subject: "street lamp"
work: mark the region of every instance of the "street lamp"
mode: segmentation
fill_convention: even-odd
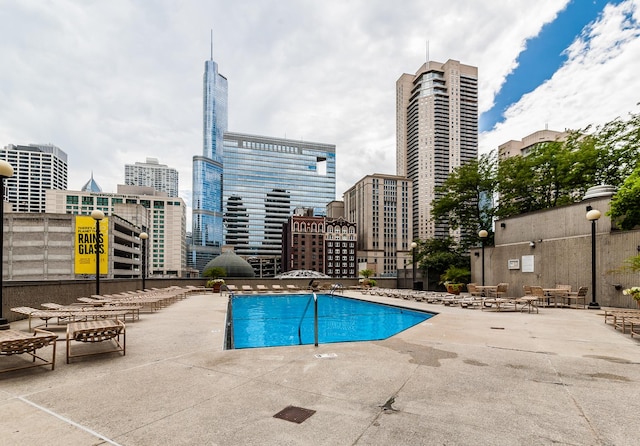
[[[418,246],[416,242],[412,242],[411,244],[412,254],[412,289],[416,291],[416,252],[417,246]]]
[[[601,216],[601,211],[594,209],[590,209],[586,214],[586,219],[591,221],[591,260],[592,266],[591,270],[592,282],[592,300],[587,307],[590,309],[600,309],[600,307],[596,300],[596,222]]]
[[[142,241],[142,290],[143,292],[146,288],[145,284],[146,276],[147,251],[146,245],[146,242],[148,238],[148,234],[145,232],[139,233],[139,237]]]
[[[482,271],[482,286],[486,285],[485,284],[485,241],[488,236],[488,231],[487,231],[483,229],[478,232],[478,235],[481,240],[482,248],[481,247],[482,253],[481,265]]]
[[[4,242],[3,238],[4,232],[4,179],[13,176],[14,170],[10,163],[0,159],[0,222],[2,226],[0,229],[0,330],[5,330],[10,328],[8,321],[3,315],[2,307],[3,303],[2,295],[3,285],[3,275],[4,253]]]
[[[96,224],[96,228],[95,230],[96,234],[95,241],[96,265],[96,295],[100,296],[100,258],[101,240],[102,238],[100,230],[100,224],[101,220],[103,220],[105,216],[103,212],[97,209],[91,212],[91,217],[95,220]]]

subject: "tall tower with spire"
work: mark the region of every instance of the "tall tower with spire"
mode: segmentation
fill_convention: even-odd
[[[223,134],[227,131],[228,117],[228,80],[218,72],[218,65],[213,59],[213,32],[211,38],[211,55],[210,60],[205,61],[205,69],[203,79],[203,146],[202,155],[193,156],[192,186],[192,242],[188,249],[188,266],[202,271],[208,261],[220,254],[223,241],[222,184],[223,160]]]

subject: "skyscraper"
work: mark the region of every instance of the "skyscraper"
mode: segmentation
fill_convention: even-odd
[[[192,244],[189,248],[188,259],[189,266],[202,271],[208,261],[220,254],[223,241],[222,203],[223,135],[227,129],[228,117],[228,86],[227,79],[218,72],[218,65],[213,59],[213,44],[212,42],[211,59],[205,62],[205,69],[203,81],[203,155],[193,157],[192,218]]]
[[[403,74],[396,83],[397,175],[410,178],[413,183],[412,208],[413,225],[412,239],[440,238],[450,234],[447,222],[431,220],[431,202],[436,196],[435,188],[441,186],[455,168],[476,158],[478,153],[478,76],[477,67],[462,64],[458,61],[449,60],[445,63],[430,61],[422,65],[415,75]]]
[[[344,212],[346,220],[356,223],[357,231],[357,260],[359,265],[359,270],[368,269],[373,270],[376,276],[389,277],[396,276],[399,269],[404,269],[408,259],[411,241],[411,228],[412,224],[411,211],[412,187],[411,181],[404,177],[382,174],[373,174],[364,177],[344,193]]]
[[[9,144],[0,151],[0,159],[8,162],[14,167],[14,175],[5,180],[5,193],[6,201],[12,203],[13,210],[17,212],[25,212],[40,213],[45,212],[46,202],[46,190],[67,190],[67,154],[59,148],[53,145],[41,145],[31,144],[27,146]]]
[[[233,245],[236,253],[247,258],[261,276],[271,276],[278,273],[282,247],[282,227],[296,208],[313,208],[316,216],[324,215],[327,204],[335,199],[335,145],[226,132],[224,136],[224,182],[223,186],[224,220],[224,244]]]
[[[178,197],[178,172],[175,168],[171,168],[163,164],[159,164],[158,158],[151,158],[147,157],[145,163],[137,162],[134,164],[125,164],[125,185],[136,186],[144,186],[153,187],[156,191],[165,192],[170,197]]]

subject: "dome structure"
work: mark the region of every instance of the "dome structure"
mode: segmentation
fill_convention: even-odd
[[[227,251],[208,262],[204,268],[203,272],[212,267],[219,267],[224,268],[228,277],[256,277],[252,266],[245,260],[232,251]]]

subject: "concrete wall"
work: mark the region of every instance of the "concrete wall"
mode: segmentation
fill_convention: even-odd
[[[638,254],[640,243],[640,230],[624,231],[613,229],[610,218],[605,215],[609,208],[609,198],[599,198],[553,209],[526,214],[496,222],[495,235],[495,246],[485,248],[485,284],[492,285],[501,282],[509,282],[509,296],[523,296],[522,285],[539,285],[549,289],[556,284],[570,284],[575,291],[580,285],[589,287],[587,302],[592,301],[591,246],[591,222],[586,219],[586,205],[601,211],[602,216],[596,223],[596,301],[602,306],[636,308],[637,304],[631,297],[622,295],[622,289],[640,285],[640,273],[620,273],[612,271],[621,266],[625,260]],[[480,284],[482,280],[482,249],[471,249],[472,281]],[[533,272],[523,272],[523,256],[533,256]],[[519,260],[519,269],[509,269],[509,260]],[[532,241],[536,247],[530,246]]]
[[[4,282],[2,305],[2,315],[11,322],[24,317],[9,310],[13,307],[26,306],[36,308],[41,308],[41,303],[52,302],[64,305],[78,303],[77,298],[95,295],[96,287],[95,280],[63,280],[59,281],[16,281]],[[100,279],[100,294],[114,294],[129,291],[134,291],[142,288],[142,281],[135,279]],[[294,284],[303,290],[307,288],[310,279],[289,279],[285,280],[273,279],[241,279],[226,278],[226,283],[238,285],[249,284],[255,289],[257,284],[262,284],[270,288],[272,284],[281,284],[283,288],[287,284]],[[171,286],[204,286],[208,279],[204,278],[168,278],[164,279],[146,279],[145,288],[165,288]],[[358,279],[319,279],[320,285],[339,283],[346,287],[358,285]],[[396,278],[391,279],[376,279],[378,287],[396,288]]]

